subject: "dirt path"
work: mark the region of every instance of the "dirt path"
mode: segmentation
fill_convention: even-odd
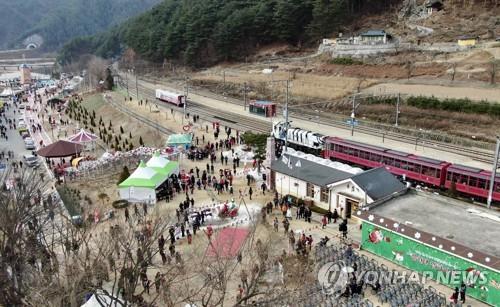
[[[387,83],[382,83],[368,88],[363,91],[364,93],[375,94],[387,94],[400,93],[405,95],[424,96],[434,96],[440,98],[467,98],[478,101],[485,100],[500,103],[500,88],[484,88],[462,87],[455,87],[436,85],[407,84]]]

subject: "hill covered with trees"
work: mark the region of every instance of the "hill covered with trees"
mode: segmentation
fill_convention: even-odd
[[[166,59],[193,66],[205,66],[221,61],[241,59],[262,45],[277,42],[284,42],[296,45],[301,45],[316,41],[340,29],[343,25],[362,12],[375,12],[389,9],[392,4],[401,1],[395,0],[372,1],[368,0],[255,0],[251,1],[233,0],[165,0],[149,11],[120,25],[105,33],[95,36],[75,39],[65,46],[58,57],[62,64],[76,60],[81,54],[92,53],[105,58],[120,54],[126,48],[131,48],[140,56],[147,60],[160,62]]]
[[[116,25],[130,17],[135,16],[151,8],[162,0],[41,0],[25,0],[21,1],[1,0],[2,8],[2,18],[0,18],[0,49],[24,47],[21,43],[26,38],[36,34],[43,39],[43,46],[49,50],[58,48],[73,38],[84,35],[91,35],[110,28],[111,26]]]

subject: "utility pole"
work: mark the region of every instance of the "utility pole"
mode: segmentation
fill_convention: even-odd
[[[355,114],[356,105],[355,104],[356,94],[353,95],[352,105],[351,122],[351,136],[355,135],[354,134],[354,130]]]
[[[498,163],[500,148],[500,136],[497,136],[496,145],[495,155],[494,156],[493,167],[490,179],[490,183],[487,201],[487,208],[490,209],[492,200],[492,196],[494,188],[497,170],[498,168]]]
[[[289,93],[289,80],[286,80],[286,92],[285,111],[285,154],[287,150],[288,140],[288,130],[289,124],[288,117],[288,113]]]
[[[247,86],[245,81],[244,83],[243,93],[244,97],[244,111],[246,111],[247,99],[246,90],[247,92]]]
[[[138,71],[134,70],[135,76],[135,80],[136,92],[136,96],[137,100],[139,100],[139,96],[138,83],[138,79],[137,72]]]
[[[128,78],[128,74],[129,73],[125,72],[126,76],[126,82],[127,96],[128,97],[130,96],[129,93]]]
[[[396,112],[396,118],[395,127],[398,127],[399,116],[400,110],[399,111],[400,99],[400,94],[399,92],[397,97]]]
[[[183,105],[183,112],[182,121],[182,125],[184,125],[184,119],[186,116],[186,111],[187,99],[189,92],[189,87],[188,82],[189,78],[187,77],[185,77],[185,99]]]

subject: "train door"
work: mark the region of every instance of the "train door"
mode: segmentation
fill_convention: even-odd
[[[186,97],[184,96],[179,96],[180,104],[178,105],[182,107],[182,105],[183,107],[186,102]]]

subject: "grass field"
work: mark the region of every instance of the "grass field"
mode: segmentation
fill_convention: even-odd
[[[286,80],[290,77],[290,94],[293,96],[307,97],[319,99],[334,100],[357,91],[358,85],[362,88],[375,84],[375,80],[367,79],[361,79],[338,76],[327,76],[299,73],[296,74],[283,71],[276,71],[271,74],[264,74],[260,72],[254,72],[238,71],[232,70],[225,73],[225,82],[242,85],[246,82],[252,87],[264,87],[275,96],[283,96],[285,92],[286,88],[285,82],[278,82],[278,80]],[[221,73],[208,71],[200,73],[192,77],[193,80],[223,82],[223,77]]]

